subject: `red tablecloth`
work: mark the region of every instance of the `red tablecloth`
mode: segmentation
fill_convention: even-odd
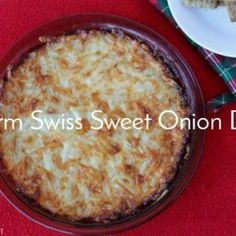
[[[236,235],[236,178],[236,131],[230,131],[230,110],[236,109],[236,103],[224,108],[217,114],[211,115],[222,118],[223,124],[223,130],[207,131],[206,143],[201,163],[191,183],[178,200],[164,212],[159,216],[145,224],[130,231],[124,233],[121,235],[153,235]],[[189,44],[183,37],[180,32],[177,32],[170,23],[145,0],[115,0],[111,1],[105,0],[17,0],[2,0],[0,3],[0,55],[3,55],[6,51],[17,39],[30,30],[41,24],[53,19],[71,14],[89,12],[105,12],[124,16],[136,20],[158,32],[170,41],[180,52],[190,64],[198,79],[206,101],[213,96],[218,95],[226,90],[225,86],[215,73],[196,51]],[[12,236],[35,235],[60,235],[60,234],[36,224],[23,216],[11,206],[0,195],[0,234]]]

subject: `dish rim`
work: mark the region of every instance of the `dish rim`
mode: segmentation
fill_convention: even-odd
[[[205,117],[205,108],[200,87],[190,67],[185,60],[175,48],[166,40],[161,36],[149,28],[131,20],[118,16],[108,14],[90,13],[66,16],[47,23],[31,31],[21,38],[0,60],[0,78],[4,78],[7,72],[8,65],[17,65],[22,57],[39,43],[38,37],[45,35],[46,31],[50,36],[57,35],[61,35],[66,32],[70,32],[74,30],[78,30],[78,26],[92,29],[98,27],[98,29],[120,29],[127,33],[137,37],[150,46],[151,41],[153,45],[158,47],[154,50],[160,51],[173,62],[175,67],[180,74],[187,78],[192,87],[186,88],[191,90],[195,99],[195,103],[191,104],[197,112],[196,117]],[[7,184],[2,175],[2,171],[0,169],[0,191],[5,198],[19,211],[35,222],[52,229],[65,233],[100,234],[108,234],[120,232],[134,227],[143,223],[159,214],[174,201],[187,186],[193,175],[200,159],[203,148],[205,136],[205,132],[201,130],[197,130],[191,144],[195,156],[194,160],[190,157],[185,167],[185,174],[182,178],[178,177],[175,184],[168,192],[158,203],[161,202],[160,205],[155,204],[148,206],[140,212],[130,216],[130,218],[124,217],[123,222],[112,221],[109,225],[104,223],[94,226],[96,224],[84,226],[72,225],[71,222],[67,224],[53,220],[44,216],[33,207],[30,208]],[[189,167],[187,176],[186,173],[187,166]],[[68,30],[63,29],[65,26]],[[193,143],[196,144],[194,148]],[[128,220],[127,223],[124,219]],[[163,199],[167,199],[165,202]]]

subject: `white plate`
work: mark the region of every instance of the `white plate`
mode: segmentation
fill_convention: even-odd
[[[221,55],[232,57],[236,57],[236,23],[231,23],[227,11],[225,7],[219,7],[216,9],[205,9],[185,7],[182,3],[182,0],[168,0],[169,7],[177,23],[184,32],[193,40],[201,46],[211,51]]]

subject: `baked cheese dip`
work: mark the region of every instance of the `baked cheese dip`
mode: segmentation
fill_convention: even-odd
[[[0,146],[1,160],[7,173],[12,179],[17,190],[40,207],[49,211],[54,215],[80,221],[88,219],[99,222],[106,222],[127,215],[135,213],[139,207],[159,197],[168,187],[168,183],[172,180],[185,147],[188,134],[187,130],[176,127],[171,130],[162,129],[155,118],[164,110],[172,110],[181,118],[185,117],[188,111],[181,89],[174,80],[161,60],[155,57],[147,45],[124,34],[94,30],[82,31],[72,35],[64,35],[48,41],[44,46],[29,53],[22,63],[9,71],[7,78],[2,84],[0,104],[0,117],[20,118],[24,121],[22,129],[0,129]],[[145,118],[147,114],[154,120],[150,125],[150,129],[109,129],[105,127],[97,131],[89,128],[96,125],[96,120],[92,119],[91,114],[94,110],[101,110],[100,118],[117,120],[127,117],[131,119],[140,118]],[[80,118],[83,125],[81,130],[44,129],[33,130],[29,128],[34,121],[30,117],[34,110],[41,110],[43,119],[58,119],[63,112],[65,117]],[[171,122],[171,118],[167,117],[166,122]]]

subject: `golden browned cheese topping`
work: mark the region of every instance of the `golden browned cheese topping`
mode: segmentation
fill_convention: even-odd
[[[175,111],[180,118],[185,117],[186,111],[180,91],[177,85],[164,71],[162,64],[152,56],[147,46],[127,36],[97,31],[90,31],[68,36],[62,36],[29,54],[22,64],[9,73],[8,78],[2,89],[2,95],[0,103],[0,111],[1,117],[21,118],[23,122],[22,129],[7,130],[1,127],[0,149],[6,170],[12,177],[16,185],[25,195],[53,213],[61,215],[78,220],[89,218],[99,221],[107,219],[112,219],[121,214],[130,214],[139,206],[162,192],[173,175],[185,140],[185,131],[177,128],[168,131],[161,128],[155,118],[163,111],[169,109]],[[102,110],[100,117],[109,119],[130,118],[144,118],[147,113],[154,119],[149,129],[124,129],[120,128],[108,130],[105,126],[100,130],[91,129],[92,125],[98,125],[91,115],[94,110]],[[38,130],[30,129],[34,122],[30,114],[35,110],[42,110],[41,118],[47,120],[57,120],[64,113],[64,117],[81,118],[82,129],[64,130],[60,128],[48,130],[44,127]]]

